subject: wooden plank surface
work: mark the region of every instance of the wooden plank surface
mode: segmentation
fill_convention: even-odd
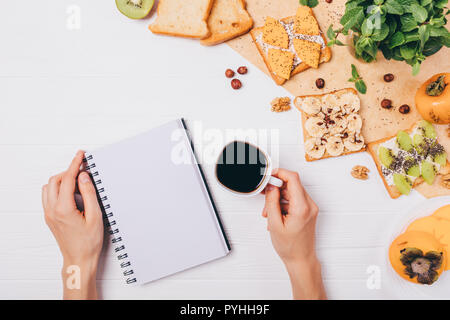
[[[110,246],[106,245],[101,259],[98,283],[102,298],[147,299],[216,299],[282,299],[291,297],[290,285],[282,264],[272,248],[265,221],[260,215],[264,202],[263,196],[241,199],[225,192],[215,182],[213,170],[214,151],[234,135],[256,134],[271,140],[270,151],[276,163],[283,167],[299,172],[308,191],[321,209],[317,230],[318,253],[323,265],[325,283],[330,299],[372,299],[390,297],[389,285],[373,291],[367,287],[367,268],[373,265],[381,267],[385,261],[385,240],[390,226],[410,208],[425,200],[417,193],[395,201],[389,198],[367,153],[307,164],[304,159],[299,113],[294,110],[280,114],[271,113],[269,103],[274,97],[290,95],[285,89],[278,87],[261,71],[225,45],[207,48],[194,41],[152,35],[146,28],[150,20],[130,21],[117,12],[114,2],[80,0],[40,1],[25,0],[26,4],[13,1],[5,2],[0,13],[0,29],[15,32],[3,32],[0,61],[0,299],[59,299],[61,295],[60,271],[61,259],[56,243],[44,222],[39,191],[51,175],[64,170],[77,149],[91,149],[126,138],[177,117],[186,117],[190,127],[199,129],[194,133],[195,146],[204,146],[205,170],[233,247],[233,253],[225,258],[141,287],[129,287],[124,284]],[[241,77],[244,85],[240,91],[233,91],[224,75],[225,68],[236,68],[242,65],[249,66],[249,74]],[[81,28],[73,31],[67,28],[68,10],[74,5],[80,9]],[[349,174],[355,164],[367,165],[372,171],[367,182],[355,180]]]

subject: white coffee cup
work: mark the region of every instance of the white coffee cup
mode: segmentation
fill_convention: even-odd
[[[243,197],[249,197],[254,196],[260,193],[265,189],[268,184],[272,185],[276,187],[282,187],[283,181],[271,175],[273,168],[273,163],[268,153],[261,148],[250,143],[242,141],[234,141],[226,145],[220,155],[216,165],[216,178],[220,186],[226,190],[236,195]],[[239,143],[247,144],[258,150],[260,154],[264,156],[266,164],[262,179],[254,190],[250,192],[241,192],[234,190],[229,187],[224,185],[220,180],[217,173],[217,167],[225,148],[231,144],[236,142]]]

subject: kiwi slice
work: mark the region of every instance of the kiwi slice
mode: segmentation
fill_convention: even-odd
[[[390,168],[390,167],[394,161],[394,158],[392,154],[392,150],[382,146],[380,146],[378,150],[379,157],[381,162],[386,168]]]
[[[132,19],[140,19],[144,18],[148,15],[152,8],[155,0],[116,0],[116,5],[119,11],[126,16]]]
[[[414,158],[410,157],[409,157],[404,161],[403,166],[405,171],[407,175],[415,177],[419,177],[420,175],[420,167],[418,163]]]
[[[422,162],[421,169],[421,174],[423,178],[427,184],[432,185],[435,179],[436,175],[436,169],[433,163],[425,160]]]
[[[429,149],[426,141],[424,136],[420,134],[415,134],[413,138],[413,144],[416,150],[420,155],[425,156],[427,155],[428,149]]]
[[[404,131],[399,131],[397,135],[397,142],[399,146],[402,150],[409,151],[411,151],[413,148],[413,141],[409,134]]]
[[[442,166],[446,165],[447,161],[447,153],[445,152],[441,153],[440,153],[434,156],[433,157],[433,161],[441,166]]]
[[[408,177],[402,174],[396,173],[394,173],[393,178],[394,184],[401,193],[405,195],[409,195],[410,192],[412,187],[412,184]]]
[[[424,136],[431,139],[435,139],[436,137],[436,132],[432,124],[429,122],[425,120],[423,120],[419,122],[418,127],[423,133]]]

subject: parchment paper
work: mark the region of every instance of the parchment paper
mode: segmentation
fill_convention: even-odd
[[[321,64],[317,70],[309,69],[295,76],[282,86],[294,96],[300,95],[317,94],[353,86],[353,84],[347,81],[351,76],[351,63],[355,64],[368,88],[366,95],[359,94],[362,104],[360,113],[364,121],[362,132],[367,142],[371,142],[385,137],[395,135],[400,129],[408,129],[421,118],[415,108],[414,99],[417,88],[425,81],[436,73],[450,71],[450,49],[446,48],[441,49],[437,54],[427,58],[421,67],[421,73],[417,76],[412,76],[411,66],[406,63],[392,60],[387,61],[380,52],[376,62],[366,63],[355,58],[350,47],[343,47],[333,46],[332,51],[332,58],[330,62]],[[247,0],[247,8],[255,23],[255,27],[263,26],[265,16],[271,16],[278,19],[294,15],[299,5],[299,0]],[[345,0],[335,0],[330,4],[322,0],[313,10],[322,30],[325,34],[331,22],[337,29],[340,25],[339,20],[345,10]],[[269,76],[268,71],[249,33],[228,42],[228,45]],[[450,190],[441,188],[438,181],[432,186],[420,186],[417,190],[427,197],[432,197],[442,195],[450,195]],[[436,126],[441,141],[450,156],[450,142],[446,131],[447,126]],[[380,103],[384,98],[391,99],[394,107],[388,111],[380,107]],[[408,104],[411,108],[411,112],[406,115],[399,114],[398,109],[403,104]],[[316,89],[315,80],[320,77],[324,79],[326,84],[324,89]],[[390,83],[384,82],[383,75],[387,73],[393,73],[396,79]]]

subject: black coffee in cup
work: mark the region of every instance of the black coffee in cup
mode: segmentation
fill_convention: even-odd
[[[216,175],[219,182],[227,188],[240,193],[250,193],[256,190],[264,180],[268,165],[268,161],[264,153],[258,148],[246,142],[235,141],[225,146],[219,158],[216,167]]]

